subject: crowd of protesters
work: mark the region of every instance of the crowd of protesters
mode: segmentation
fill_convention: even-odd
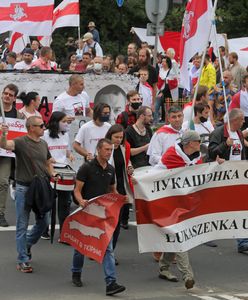
[[[139,47],[134,43],[129,43],[126,55],[118,55],[115,59],[110,55],[103,54],[99,33],[94,22],[89,22],[89,30],[77,43],[70,37],[67,42],[68,58],[62,63],[57,65],[53,50],[49,47],[41,47],[36,39],[19,54],[9,51],[9,40],[5,40],[2,52],[0,68],[4,70],[26,71],[31,70],[64,71],[77,72],[70,77],[67,89],[56,98],[49,122],[45,124],[38,110],[40,98],[37,92],[19,93],[23,87],[10,83],[2,91],[2,100],[5,117],[26,119],[27,136],[11,140],[6,139],[8,128],[3,124],[1,128],[0,146],[16,153],[15,176],[12,171],[14,167],[13,158],[0,157],[0,226],[7,227],[8,223],[5,217],[5,209],[8,193],[10,178],[16,181],[16,217],[17,269],[27,274],[33,271],[30,261],[32,247],[46,231],[48,226],[48,213],[41,216],[36,215],[36,222],[31,232],[27,231],[29,216],[24,204],[24,196],[36,172],[55,178],[54,163],[69,163],[74,160],[73,150],[83,157],[85,162],[78,171],[74,195],[80,206],[84,207],[90,198],[103,194],[110,190],[126,196],[127,203],[123,206],[113,238],[108,246],[103,263],[106,283],[106,294],[111,295],[124,291],[125,287],[116,283],[115,266],[119,263],[114,254],[121,228],[128,230],[129,210],[133,195],[133,185],[130,179],[136,168],[148,166],[170,169],[172,165],[170,159],[171,154],[181,156],[183,163],[172,168],[209,161],[240,160],[246,159],[248,116],[248,76],[245,69],[238,63],[238,55],[233,52],[228,54],[228,49],[221,47],[221,59],[217,58],[209,51],[205,58],[201,76],[198,80],[200,65],[203,58],[198,54],[193,57],[189,67],[191,91],[184,90],[180,87],[179,74],[179,67],[174,49],[170,48],[156,57],[156,68],[152,64],[152,51],[145,42]],[[92,110],[82,74],[89,73],[100,75],[106,72],[135,75],[139,77],[139,82],[135,90],[128,91],[125,111],[118,115],[114,124],[110,124],[111,107],[105,103],[97,103]],[[187,289],[193,288],[195,280],[187,252],[182,254],[154,253],[154,257],[159,263],[159,278],[171,281],[178,281],[177,277],[169,271],[171,261],[176,260]],[[64,221],[70,212],[71,194],[67,192],[58,192],[60,231]],[[72,283],[78,287],[82,286],[81,276],[84,260],[84,256],[75,250],[73,258],[72,275]],[[90,121],[81,126],[71,146],[69,138],[70,129],[76,114],[90,117]],[[237,240],[238,253],[248,251],[248,239]],[[14,106],[17,97],[23,101],[23,108],[18,111]],[[183,107],[178,104],[179,97],[187,97],[190,101]],[[220,75],[222,67],[226,95],[225,99]],[[194,107],[192,99],[198,81],[199,84]],[[173,105],[166,111],[166,99],[172,99]],[[216,248],[215,242],[207,244]],[[227,129],[227,118],[231,124]]]

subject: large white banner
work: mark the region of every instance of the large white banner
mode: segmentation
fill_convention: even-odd
[[[40,111],[45,121],[48,121],[52,111],[53,103],[57,96],[68,89],[68,79],[73,74],[45,73],[24,73],[0,72],[0,93],[7,84],[13,83],[18,86],[20,92],[24,91],[25,92],[36,91],[40,96],[41,100]],[[89,94],[90,100],[92,106],[99,102],[103,102],[108,103],[111,107],[111,122],[112,124],[119,113],[125,110],[127,92],[136,87],[137,83],[137,78],[126,74],[122,75],[109,73],[103,73],[102,75],[86,74],[82,75],[85,81],[85,91]],[[82,124],[87,123],[88,118],[81,116],[77,116],[75,121],[72,124],[70,130],[70,134],[71,144],[74,140],[74,138]],[[76,154],[76,160],[73,167],[76,171],[82,163],[82,157]],[[17,108],[20,109],[23,105],[21,100],[17,99]]]
[[[175,252],[186,251],[208,241],[219,239],[242,238],[248,238],[248,202],[246,199],[248,192],[248,162],[244,161],[239,162],[229,162],[219,165],[215,162],[214,163],[206,164],[169,170],[163,170],[152,168],[136,171],[135,178],[137,182],[134,186],[137,216],[139,252]]]

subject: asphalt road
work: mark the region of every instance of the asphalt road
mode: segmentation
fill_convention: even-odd
[[[122,230],[116,251],[116,256],[120,264],[117,266],[118,282],[126,286],[127,290],[114,298],[119,299],[163,300],[165,299],[172,300],[205,299],[203,300],[225,299],[229,300],[248,299],[248,281],[247,277],[248,263],[248,255],[236,253],[236,242],[232,240],[218,241],[218,248],[211,248],[204,246],[200,246],[190,251],[190,256],[195,275],[196,284],[194,288],[188,291],[184,287],[183,282],[173,283],[158,278],[158,265],[149,253],[143,254],[138,253],[136,226],[130,226],[129,230]],[[105,287],[102,266],[86,258],[83,274],[83,288],[72,287],[70,268],[73,251],[71,247],[57,243],[58,233],[56,231],[56,241],[52,246],[49,241],[42,240],[32,248],[32,265],[35,271],[31,274],[24,274],[16,270],[15,232],[13,226],[6,230],[0,227],[0,300],[78,300],[92,300],[109,299],[105,294]],[[10,225],[15,226],[14,203],[10,199],[6,215]],[[175,264],[171,269],[181,278]]]

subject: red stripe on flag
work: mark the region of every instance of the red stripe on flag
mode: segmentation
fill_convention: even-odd
[[[10,42],[10,51],[12,51],[14,47],[16,41],[24,35],[22,33],[14,32],[11,37]]]
[[[218,213],[228,211],[239,211],[248,210],[248,204],[242,196],[248,194],[248,185],[240,185],[236,186],[229,186],[205,189],[197,192],[186,195],[168,197],[154,200],[152,201],[147,201],[139,199],[136,199],[137,220],[137,224],[155,224],[161,227],[169,226],[191,218],[207,214]]]
[[[41,6],[28,7],[26,3],[22,3],[20,4],[24,11],[22,11],[26,14],[15,22],[22,22],[26,21],[35,22],[49,21],[52,20],[54,6],[53,5]],[[11,4],[10,7],[0,7],[1,14],[0,15],[0,21],[14,21],[14,19],[15,18],[11,17],[15,15],[15,8],[16,4]]]
[[[79,15],[79,3],[71,3],[67,5],[62,9],[60,10],[61,9],[56,10],[55,8],[53,19],[53,25],[57,20],[58,18],[69,15]]]

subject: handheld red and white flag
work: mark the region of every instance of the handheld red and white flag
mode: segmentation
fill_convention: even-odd
[[[211,0],[200,0],[202,1],[194,0],[189,0],[187,4],[184,16],[182,27],[180,45],[180,59],[181,63],[180,74],[180,84],[189,91],[190,89],[190,84],[188,66],[190,60],[197,52],[200,53],[202,52],[207,44],[207,39],[208,41],[211,26],[212,8],[212,4]]]
[[[9,43],[10,43],[10,51],[16,52],[17,53],[21,53],[22,51],[30,41],[29,36],[23,34],[18,32],[12,32]]]
[[[25,125],[26,121],[21,119],[11,118],[5,118],[5,121],[9,128],[8,137],[7,135],[7,140],[12,140],[18,137],[20,137],[27,134],[27,130]],[[15,154],[11,151],[5,150],[1,148],[0,149],[0,158],[1,156],[10,157],[15,157]],[[3,121],[3,119],[1,116],[0,118],[0,123],[4,122]],[[0,134],[2,133],[0,129]]]
[[[80,21],[79,23],[80,18],[79,9],[79,1],[77,0],[64,0],[54,9],[53,16],[53,22],[52,33],[55,29],[59,28],[64,27],[79,27]],[[50,36],[39,36],[38,39],[42,46],[50,46],[50,45],[52,41],[52,37]]]
[[[41,46],[45,47],[43,46],[47,46],[49,47],[52,41],[52,37],[50,36],[37,36],[37,38],[41,45]]]
[[[64,0],[54,9],[53,16],[53,32],[56,28],[65,27],[79,27],[79,16],[80,18],[79,11],[79,0]]]
[[[61,236],[61,240],[69,244],[81,253],[101,263],[102,263],[106,250],[118,222],[120,210],[124,203],[125,197],[119,194],[106,194],[90,200],[88,205],[85,209],[80,208],[67,217],[63,225]]]
[[[0,19],[0,33],[8,31],[19,32],[31,36],[42,35],[46,32],[46,35],[50,35],[52,31],[52,24],[54,4],[54,0],[45,0],[41,1],[29,0],[21,0],[17,1],[9,0],[2,0],[0,3],[0,12],[1,10]]]

